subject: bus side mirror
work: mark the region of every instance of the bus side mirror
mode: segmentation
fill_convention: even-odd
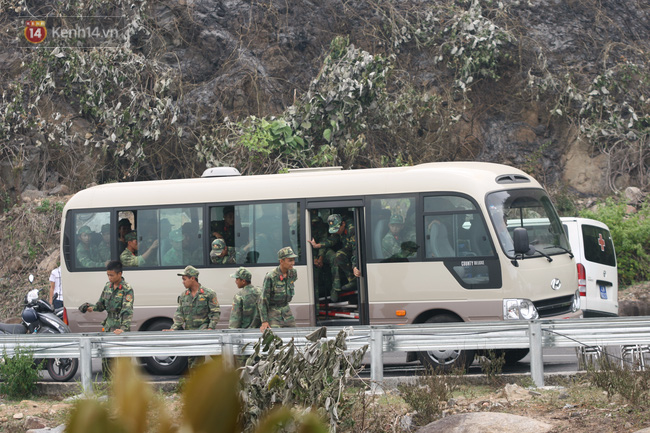
[[[522,227],[518,227],[513,230],[514,254],[524,254],[528,253],[530,249],[528,233],[526,229]]]

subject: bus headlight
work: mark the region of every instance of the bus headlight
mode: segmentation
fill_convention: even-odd
[[[532,301],[527,299],[503,299],[503,314],[504,320],[531,320],[538,319],[539,315]]]
[[[579,290],[577,290],[574,295],[574,297],[572,305],[572,312],[574,312],[578,311],[581,307],[580,293]]]

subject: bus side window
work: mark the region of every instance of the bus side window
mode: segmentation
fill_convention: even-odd
[[[86,213],[76,213],[74,226],[76,235],[75,246],[75,263],[78,268],[101,268],[105,266],[110,257],[110,214],[107,212],[86,212]],[[105,242],[106,237],[101,234],[109,232],[108,243]]]

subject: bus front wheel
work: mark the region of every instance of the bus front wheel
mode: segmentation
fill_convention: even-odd
[[[159,356],[155,357],[143,358],[145,368],[151,375],[181,375],[187,368],[187,358],[179,356]],[[157,320],[150,325],[147,329],[147,331],[161,331],[164,329],[168,329],[173,325],[169,320]]]
[[[428,351],[418,352],[418,357],[423,366],[428,368],[447,373],[457,370],[461,370],[466,371],[472,363],[475,355],[474,351],[468,350],[435,349]],[[447,323],[460,322],[461,320],[454,316],[446,314],[440,314],[427,319],[425,323]]]

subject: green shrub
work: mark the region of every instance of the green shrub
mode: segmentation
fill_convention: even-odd
[[[586,210],[579,213],[582,217],[595,219],[607,224],[610,229],[616,252],[620,285],[628,285],[638,282],[650,280],[650,203],[644,202],[636,213],[628,214],[626,201],[622,199],[609,198],[594,211]]]
[[[404,400],[413,410],[417,412],[413,419],[417,425],[425,425],[440,418],[442,411],[442,404],[446,402],[453,397],[453,392],[458,389],[463,372],[454,372],[451,374],[443,374],[439,371],[435,370],[428,370],[426,374],[417,378],[414,384],[399,384],[398,388]]]
[[[621,366],[619,359],[616,357],[609,357],[606,351],[603,356],[599,359],[599,370],[592,364],[588,365],[587,369],[589,380],[596,386],[606,391],[607,395],[610,399],[617,394],[621,396],[632,405],[645,405],[650,397],[650,370],[634,370],[639,366],[631,365],[627,365]]]
[[[12,399],[22,399],[32,396],[36,388],[36,383],[39,379],[39,370],[40,360],[36,365],[32,350],[16,347],[13,358],[8,356],[6,350],[3,350],[3,357],[0,363],[0,393]]]

